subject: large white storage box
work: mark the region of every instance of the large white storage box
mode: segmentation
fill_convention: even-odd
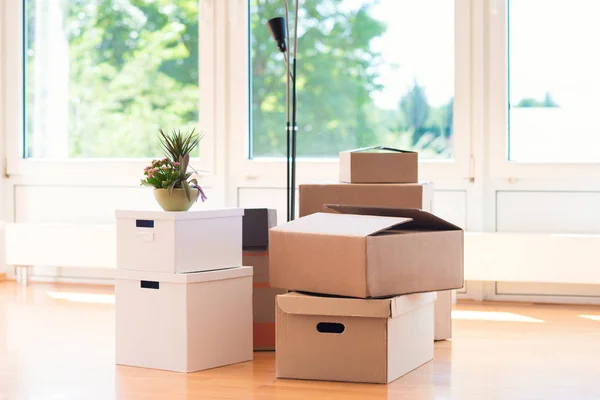
[[[175,273],[185,273],[228,268],[242,265],[242,220],[244,211],[240,208],[203,210],[183,212],[145,211],[116,211],[117,225],[117,268],[119,269]]]
[[[252,267],[238,267],[214,271],[184,274],[168,274],[118,270],[115,288],[116,334],[116,364],[182,372],[192,372],[251,360],[253,356]]]
[[[452,338],[452,315],[451,317],[453,303],[452,294],[452,290],[444,291],[437,292],[437,299],[434,305],[434,341],[446,340]]]

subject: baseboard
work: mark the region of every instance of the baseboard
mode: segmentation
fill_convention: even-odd
[[[114,280],[115,270],[110,268],[70,267],[59,267],[38,266],[31,268],[29,279],[32,282],[55,283],[83,284],[102,285],[114,285]],[[7,275],[7,279],[15,279],[14,273],[9,271]]]
[[[534,303],[561,304],[584,305],[600,305],[600,296],[598,296],[598,285],[551,284],[543,283],[532,283],[473,281],[468,281],[466,293],[457,293],[457,299],[463,300],[511,302]]]

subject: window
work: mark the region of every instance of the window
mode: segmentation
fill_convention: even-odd
[[[336,157],[339,151],[359,147],[382,144],[399,148],[417,150],[424,159],[453,159],[454,55],[454,1],[444,0],[302,0],[299,14],[298,41],[298,157]],[[265,23],[270,18],[284,15],[281,1],[266,1],[250,0],[251,41],[250,45],[251,95],[250,157],[280,157],[285,155],[285,68],[283,58],[269,35]]]
[[[157,127],[167,130],[197,127],[199,98],[198,78],[198,0],[68,0],[64,1],[24,0],[25,33],[25,125],[23,156],[27,158],[140,158],[160,156],[160,149],[157,142]]]
[[[600,14],[600,3],[596,0],[574,0],[570,1],[548,0],[528,0],[524,1],[510,1],[508,6],[509,134],[508,159],[515,162],[576,163],[600,162],[600,128],[597,124],[598,104],[600,60],[594,51],[600,31],[596,16]]]

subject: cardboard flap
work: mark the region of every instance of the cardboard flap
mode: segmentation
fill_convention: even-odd
[[[347,151],[346,152],[352,153],[365,152],[378,151],[383,152],[404,153],[415,153],[414,151],[402,150],[384,146],[370,146],[372,147],[367,147],[355,149]]]
[[[371,235],[393,227],[411,222],[413,219],[391,216],[359,215],[355,215],[351,213],[346,214],[316,213],[280,225],[271,229],[273,231],[280,231],[284,232],[314,234],[331,235],[353,237],[363,237]]]
[[[277,296],[277,305],[283,312],[289,314],[308,315],[331,316],[345,316],[360,317],[387,318],[391,317],[392,313],[391,301],[388,299],[371,299],[367,300],[363,299],[332,297],[314,295],[307,295],[295,292]]]
[[[343,214],[362,215],[369,215],[385,217],[391,217],[408,218],[412,220],[411,224],[406,224],[406,229],[420,229],[443,230],[462,230],[461,228],[428,212],[419,209],[409,208],[384,207],[362,206],[354,206],[335,204],[326,204],[325,207]]]
[[[392,318],[406,313],[435,301],[436,297],[436,293],[423,293],[407,295],[384,299],[363,299],[332,297],[302,294],[297,292],[291,292],[286,294],[277,296],[277,305],[284,313],[302,315],[334,316],[384,318]]]

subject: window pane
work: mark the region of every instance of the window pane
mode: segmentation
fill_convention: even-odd
[[[157,140],[158,126],[166,130],[192,128],[198,124],[198,0],[24,0],[26,20],[25,45],[25,156],[45,158],[88,157],[152,157],[161,155]]]
[[[418,150],[423,158],[452,158],[454,75],[454,1],[447,0],[302,0],[299,14],[298,33],[298,154],[302,157],[336,157],[339,151],[363,146],[382,145]],[[280,1],[251,1],[251,114],[252,118],[251,143],[253,157],[285,156],[286,148],[285,119],[285,70],[283,58],[264,24],[269,18],[285,15]]]
[[[598,104],[600,60],[596,53],[597,39],[600,35],[600,26],[597,22],[597,17],[600,13],[600,2],[596,0],[528,0],[524,1],[510,1],[508,10],[509,46],[509,160],[520,162],[600,162],[600,127],[598,123]]]

